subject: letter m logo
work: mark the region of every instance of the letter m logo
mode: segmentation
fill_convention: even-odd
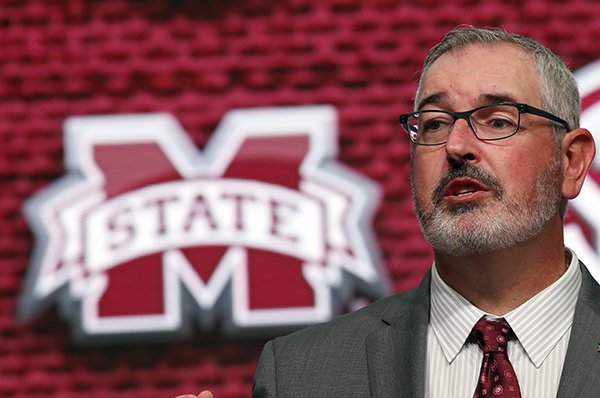
[[[284,332],[311,323],[327,320],[349,307],[353,297],[378,298],[386,294],[386,282],[380,270],[372,232],[372,216],[380,193],[370,181],[334,161],[337,152],[336,113],[330,106],[233,110],[226,115],[203,152],[199,151],[175,119],[168,114],[73,117],[65,122],[65,153],[66,175],[29,200],[24,209],[37,241],[19,307],[21,317],[30,317],[54,302],[71,323],[75,340],[88,342],[173,339],[188,333],[194,324],[206,329],[220,328],[227,333],[263,333]]]

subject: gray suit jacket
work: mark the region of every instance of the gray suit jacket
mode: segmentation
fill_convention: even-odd
[[[423,397],[426,360],[426,335],[429,317],[430,289],[430,274],[428,273],[417,288],[405,293],[380,300],[358,311],[338,318],[330,322],[309,327],[287,336],[274,339],[265,345],[255,377],[252,397]],[[559,398],[600,398],[600,287],[582,264],[583,280],[576,308],[574,321],[558,394]]]

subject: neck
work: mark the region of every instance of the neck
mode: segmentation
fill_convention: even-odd
[[[483,254],[459,257],[435,251],[436,267],[441,278],[451,287],[473,304],[485,312],[496,315],[503,315],[517,307],[560,278],[567,269],[567,260],[564,249],[562,219],[550,221],[541,234],[529,241],[523,242],[515,246]]]

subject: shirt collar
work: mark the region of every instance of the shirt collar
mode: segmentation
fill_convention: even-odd
[[[510,325],[527,354],[536,367],[539,367],[565,333],[570,330],[573,318],[576,301],[581,281],[581,271],[578,265],[578,259],[573,251],[567,249],[571,259],[568,269],[558,280],[515,309],[503,316]],[[431,295],[430,324],[446,358],[449,363],[454,360],[464,346],[471,331],[476,322],[483,316],[487,314],[472,304],[445,283],[439,275],[434,264],[432,268]]]

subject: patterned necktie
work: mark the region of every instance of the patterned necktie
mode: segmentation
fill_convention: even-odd
[[[470,337],[470,341],[478,344],[484,354],[478,383],[474,394],[474,398],[493,398],[497,397],[512,398],[521,398],[520,388],[512,365],[509,360],[506,352],[508,340],[516,337],[508,324],[489,320],[482,318],[477,322],[472,331]]]

